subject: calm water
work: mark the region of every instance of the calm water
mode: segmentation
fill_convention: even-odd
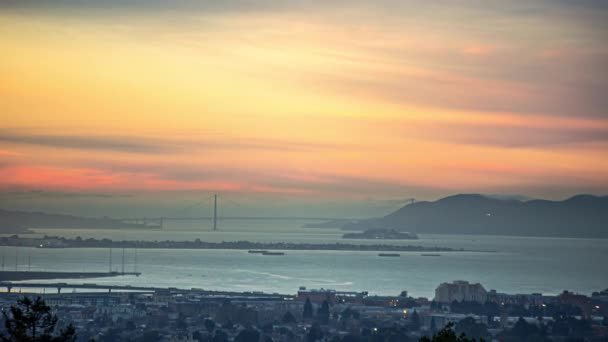
[[[604,270],[608,257],[608,240],[455,235],[421,235],[418,241],[373,241],[372,243],[408,244],[497,251],[493,253],[463,252],[441,253],[442,257],[424,257],[417,253],[401,253],[401,258],[383,258],[372,252],[288,251],[285,256],[261,256],[233,250],[138,250],[137,270],[143,273],[140,277],[130,276],[73,281],[79,283],[118,284],[244,291],[248,290],[294,294],[299,286],[320,287],[351,291],[367,291],[378,294],[396,294],[405,289],[412,295],[432,297],[436,286],[442,282],[462,279],[482,283],[486,288],[511,293],[526,293],[537,292],[555,294],[567,289],[588,294],[608,287],[608,273]],[[114,239],[176,240],[234,241],[239,240],[301,242],[365,242],[361,240],[342,240],[340,231],[336,230],[299,228],[307,221],[223,221],[218,232],[210,231],[210,222],[171,222],[163,231],[142,231],[45,229],[38,232],[50,235],[92,237],[108,237]],[[109,249],[29,249],[21,248],[19,252],[19,269],[26,270],[29,253],[32,270],[82,271],[107,271],[109,267]],[[15,269],[15,247],[3,247],[7,269]],[[125,271],[134,271],[135,250],[126,250]],[[113,252],[113,268],[120,271],[122,251],[116,248]]]

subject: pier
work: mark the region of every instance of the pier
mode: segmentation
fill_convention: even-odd
[[[283,300],[286,298],[293,298],[293,296],[284,294],[257,292],[245,292],[219,291],[199,289],[194,288],[190,289],[167,288],[148,286],[116,285],[108,285],[89,283],[78,284],[58,283],[42,283],[30,282],[24,283],[0,282],[0,288],[7,288],[7,293],[11,293],[13,289],[22,289],[26,288],[39,289],[56,289],[59,295],[63,289],[77,289],[100,290],[107,290],[108,294],[114,291],[126,291],[152,293],[159,292],[184,293],[189,292],[194,292],[200,295],[207,296],[212,296],[217,299],[222,298],[238,299],[241,298],[259,298]]]
[[[139,272],[56,272],[34,271],[2,271],[0,274],[0,281],[15,281],[34,280],[57,279],[81,279],[92,278],[113,277],[127,275],[133,275],[138,276],[142,274]]]

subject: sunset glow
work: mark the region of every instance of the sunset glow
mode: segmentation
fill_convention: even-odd
[[[380,1],[377,6],[355,2],[347,10],[323,1],[309,4],[229,1],[214,5],[183,1],[170,8],[154,0],[146,7],[140,2],[90,7],[89,2],[61,1],[56,9],[41,6],[37,1],[13,2],[0,7],[0,189],[5,191],[130,192],[195,190],[289,195],[294,197],[325,196],[329,198],[429,198],[457,192],[507,192],[561,199],[576,192],[605,193],[608,189],[608,81],[606,12],[550,1],[493,2],[492,10],[481,11],[458,1],[415,7],[407,2]]]

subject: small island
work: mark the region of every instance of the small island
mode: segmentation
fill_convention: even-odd
[[[347,233],[343,235],[343,238],[348,239],[384,239],[403,240],[407,240],[418,239],[418,237],[415,233],[403,232],[398,231],[394,229],[376,228],[374,229],[369,229],[363,232],[359,233]]]

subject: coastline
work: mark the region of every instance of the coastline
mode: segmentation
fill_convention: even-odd
[[[363,244],[329,243],[325,244],[309,243],[265,242],[237,241],[208,242],[197,239],[193,241],[156,241],[128,240],[116,241],[108,239],[74,239],[59,237],[31,238],[14,237],[0,237],[0,246],[48,248],[126,248],[149,249],[216,249],[239,250],[282,250],[286,251],[295,250],[358,251],[391,252],[496,252],[487,250],[468,250],[434,246],[430,247],[411,245],[404,246],[383,244]]]

